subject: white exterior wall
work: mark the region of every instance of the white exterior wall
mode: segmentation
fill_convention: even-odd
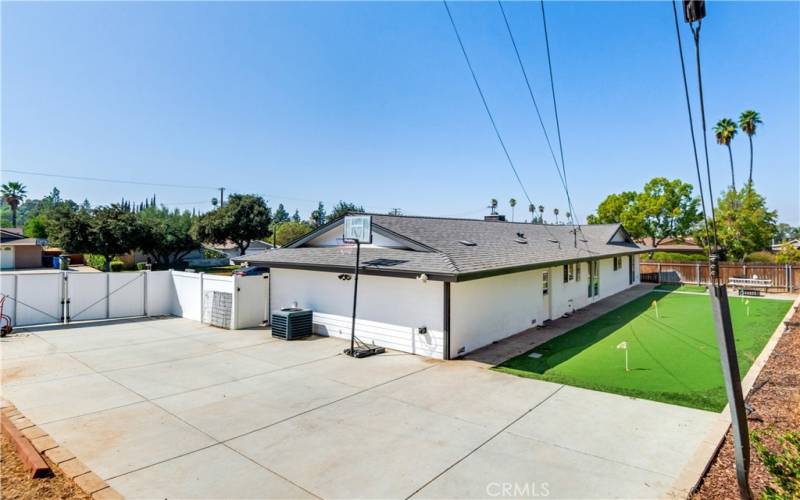
[[[541,323],[546,317],[542,295],[542,269],[503,275],[451,284],[450,329],[450,356],[454,358],[531,327],[535,323]]]
[[[431,281],[426,283],[413,279],[360,275],[359,280],[356,334],[361,340],[396,350],[439,358],[443,356],[443,283]],[[276,310],[296,303],[300,307],[311,309],[314,313],[314,325],[315,333],[350,339],[353,290],[354,280],[344,281],[338,279],[338,273],[272,268],[271,273],[271,309]],[[427,327],[427,334],[417,333],[417,329],[422,326]]]
[[[576,269],[573,279],[564,284],[562,266],[510,274],[451,284],[450,356],[456,357],[528,329],[548,319],[554,319],[621,291],[639,283],[638,267],[639,259],[638,255],[634,257],[635,279],[633,285],[629,283],[628,256],[623,256],[621,269],[613,271],[613,259],[601,259],[599,265],[599,295],[588,298],[589,266],[587,262],[576,263]],[[549,308],[542,292],[542,276],[545,270],[550,272],[549,293]],[[580,280],[574,279],[578,275],[577,266],[580,266]]]

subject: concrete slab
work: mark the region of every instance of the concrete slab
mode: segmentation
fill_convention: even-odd
[[[104,372],[107,377],[150,399],[166,396],[204,387],[233,381],[242,378],[272,371],[280,367],[229,351],[215,353],[138,367]]]
[[[0,357],[3,361],[25,357],[42,356],[57,353],[57,348],[38,337],[26,332],[24,329],[15,329],[13,335],[0,339]]]
[[[313,498],[309,493],[277,475],[245,458],[224,445],[218,445],[158,464],[111,480],[109,484],[129,498],[171,498],[194,499],[225,498],[273,498],[277,499],[298,498]]]
[[[502,433],[486,445],[460,462],[418,493],[412,498],[529,498],[598,499],[621,498],[640,499],[661,497],[673,480],[669,477],[634,467],[627,466],[590,455],[507,433]]]
[[[267,344],[239,349],[236,351],[242,354],[283,367],[293,366],[334,356],[341,355],[346,343],[339,339],[314,336],[306,339],[287,341],[275,339]]]
[[[263,375],[172,396],[156,400],[158,405],[219,440],[226,440],[291,417],[354,393],[359,389],[326,379],[310,377],[300,369],[285,369]]]
[[[116,347],[86,350],[71,353],[73,357],[88,365],[93,369],[99,371],[106,371],[145,366],[157,363],[183,359],[218,352],[219,349],[210,344],[183,338],[168,337],[153,341]]]
[[[3,361],[0,373],[0,379],[4,388],[19,384],[39,382],[91,373],[91,369],[66,354],[53,354],[53,355],[18,358]]]
[[[40,424],[56,420],[68,418],[142,401],[141,397],[131,391],[99,374],[88,374],[56,380],[10,386],[5,389],[5,395],[14,401],[18,408],[30,419]]]
[[[176,338],[175,336],[153,329],[128,324],[107,325],[101,329],[84,327],[74,330],[67,329],[48,332],[37,335],[55,347],[58,351],[70,353],[83,351],[89,349],[95,350],[104,348],[125,347],[133,345]],[[113,329],[105,332],[106,328]]]
[[[356,387],[364,389],[376,386],[415,372],[431,368],[442,362],[413,355],[391,352],[387,353],[367,358],[357,359],[342,355],[320,360],[303,366],[304,372],[313,377],[322,377]],[[344,347],[344,341],[338,342]]]
[[[236,439],[227,443],[234,449],[323,498],[405,498],[425,484],[434,471],[438,472],[464,455],[491,435],[483,427],[445,416],[398,401],[365,393],[300,416],[277,425]]]
[[[215,444],[214,440],[149,402],[137,404],[46,424],[40,426],[73,453],[94,472],[105,480]]]
[[[528,437],[566,449],[574,450],[616,462],[649,470],[671,477],[677,477],[694,450],[704,438],[708,428],[717,418],[719,414],[671,405],[566,386],[532,413],[522,418],[507,430],[511,434]]]
[[[454,417],[497,431],[501,429],[548,397],[562,386],[545,382],[531,384],[528,380],[518,377],[510,377],[505,374],[486,370],[472,363],[442,363],[430,369],[394,381],[374,389],[369,392],[403,401],[436,413]]]
[[[254,346],[277,341],[269,335],[268,331],[262,330],[229,331],[216,329],[218,331],[201,331],[188,337],[192,340],[207,343],[219,349],[230,350]]]

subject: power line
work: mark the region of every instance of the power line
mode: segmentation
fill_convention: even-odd
[[[489,107],[474,70],[456,25],[448,4],[447,0],[442,0],[452,27],[455,34],[463,55],[481,99],[486,112],[503,151],[512,170],[529,204],[533,203],[528,193],[523,184],[502,137]]]
[[[570,211],[570,218],[574,221],[577,217],[572,204],[567,185],[565,173],[562,173],[563,167],[563,148],[561,152],[562,165],[560,167],[557,159],[539,108],[538,104],[536,100],[523,62],[520,55],[517,44],[506,13],[501,0],[498,0],[498,5],[502,14],[518,63],[524,78],[527,89],[535,110],[549,149],[560,181],[567,197],[568,207]],[[551,74],[551,85],[552,83],[552,72]],[[561,144],[559,134],[559,145]]]
[[[544,0],[540,0],[541,9],[544,34],[547,57],[549,72],[551,89],[554,111],[561,162],[564,186],[566,191],[567,200],[574,217],[577,218],[577,214],[575,214],[571,199],[569,192],[564,156],[562,137],[555,90],[548,33],[545,13]]]
[[[77,180],[112,183],[123,184],[161,187],[212,190],[218,190],[218,187],[192,185],[160,183],[143,181],[121,180],[115,179],[57,174],[11,169],[4,169],[5,172],[11,172],[21,174]]]
[[[704,193],[702,177],[699,162],[698,151],[693,122],[693,118],[686,71],[678,18],[676,0],[673,0],[672,3],[677,40],[679,51],[686,101],[694,158],[703,214],[706,241],[710,243],[710,237],[708,224],[705,198]]]

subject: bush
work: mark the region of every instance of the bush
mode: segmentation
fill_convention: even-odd
[[[749,263],[749,262],[756,263],[768,263],[772,264],[776,262],[776,255],[768,251],[758,251],[747,255],[744,260]]]
[[[770,474],[772,481],[763,491],[762,498],[769,499],[798,498],[800,494],[800,432],[794,431],[788,431],[784,433],[779,433],[772,429],[764,431],[752,431],[751,436],[754,447],[763,464]]]
[[[800,249],[796,248],[790,243],[784,242],[781,246],[779,251],[776,257],[776,262],[782,264],[787,264],[800,262]]]
[[[136,265],[137,270],[142,271],[142,270],[146,270],[147,266],[146,262],[137,262]]]
[[[105,258],[102,256],[94,254],[84,254],[84,260],[85,264],[93,268],[103,271],[105,270]]]
[[[649,260],[659,262],[693,262],[700,261],[705,262],[708,258],[702,254],[687,254],[672,252],[654,252],[652,256]]]
[[[123,270],[125,266],[125,262],[118,260],[112,260],[110,264],[110,271],[113,272],[119,272]]]

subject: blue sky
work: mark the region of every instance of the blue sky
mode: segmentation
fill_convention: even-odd
[[[491,197],[498,198],[505,213],[508,198],[518,199],[517,219],[525,217],[525,199],[496,141],[441,3],[2,3],[2,167],[9,169],[198,186],[225,186],[229,191],[258,193],[306,216],[318,201],[353,200],[378,213],[399,206],[405,213],[478,217]],[[547,2],[547,13],[569,182],[577,213],[583,219],[608,193],[640,187],[656,174],[695,182],[670,2]],[[784,221],[800,225],[800,3],[712,2],[702,32],[708,119],[711,123],[751,107],[760,111],[765,121],[756,138],[755,184]],[[500,129],[534,203],[566,212],[566,204],[496,3],[452,3],[451,8]],[[3,172],[2,181],[22,180],[33,196],[42,196],[56,184],[67,197],[101,203],[151,196],[182,208],[209,209],[213,189],[151,187],[69,180]],[[506,9],[547,124],[554,133],[539,3],[506,3]],[[727,152],[709,138],[716,193],[729,182]],[[737,182],[746,179],[748,152],[746,137],[734,140]]]

